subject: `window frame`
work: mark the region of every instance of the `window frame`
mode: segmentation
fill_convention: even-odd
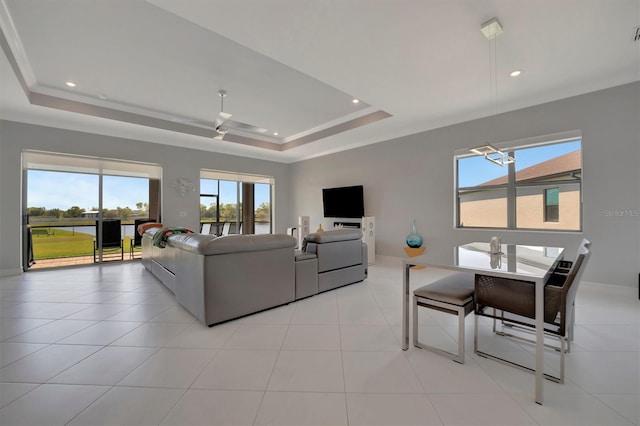
[[[453,158],[454,184],[453,196],[454,208],[454,229],[461,230],[485,230],[551,232],[558,233],[581,233],[583,229],[583,217],[584,213],[583,196],[583,179],[584,173],[583,152],[584,146],[581,131],[572,131],[553,135],[543,136],[502,143],[492,143],[493,146],[515,158],[516,152],[523,149],[574,142],[580,142],[580,174],[574,180],[558,181],[516,182],[516,163],[506,164],[507,172],[507,182],[503,184],[489,185],[482,185],[459,187],[459,160],[478,155],[469,152],[469,148],[459,149],[455,151]],[[543,208],[545,208],[546,198],[546,189],[554,187],[559,189],[559,195],[562,194],[562,185],[575,185],[578,184],[579,196],[579,222],[578,229],[555,228],[517,227],[517,192],[518,188],[541,187],[543,191]],[[505,190],[507,194],[507,227],[485,226],[467,226],[461,225],[460,193],[474,190]],[[557,223],[546,221],[546,210],[543,214],[543,223]],[[558,206],[558,219],[560,214]]]

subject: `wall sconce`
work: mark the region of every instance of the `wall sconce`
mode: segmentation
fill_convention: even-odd
[[[478,155],[483,155],[485,159],[494,163],[502,167],[506,164],[514,163],[515,159],[507,154],[499,150],[490,144],[487,144],[470,149],[470,151]]]

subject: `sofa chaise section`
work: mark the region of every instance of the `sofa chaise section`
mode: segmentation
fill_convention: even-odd
[[[308,234],[303,243],[303,252],[315,254],[317,258],[318,278],[318,291],[322,292],[353,283],[362,281],[367,278],[368,270],[368,256],[366,244],[362,242],[362,231],[358,229],[340,229]]]
[[[175,248],[176,286],[175,294],[178,301],[203,323],[210,326],[225,321],[291,302],[295,300],[295,289],[294,254],[295,238],[284,234],[262,235],[232,235],[216,238],[200,234],[183,234],[170,237],[170,245]]]

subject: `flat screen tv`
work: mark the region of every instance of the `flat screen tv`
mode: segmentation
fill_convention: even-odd
[[[364,216],[363,185],[355,186],[332,188],[327,188],[323,189],[323,203],[324,217],[343,218],[360,218]]]

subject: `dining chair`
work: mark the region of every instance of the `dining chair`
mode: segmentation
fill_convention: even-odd
[[[529,367],[478,350],[478,317],[483,316],[511,325],[511,328],[519,327],[530,330],[535,330],[535,283],[477,274],[475,278],[475,315],[474,350],[476,354],[496,360],[531,371]],[[544,331],[546,335],[553,336],[559,339],[560,348],[544,344],[560,351],[560,376],[556,377],[545,373],[546,378],[559,383],[564,383],[564,368],[565,348],[567,341],[567,333],[570,328],[576,294],[584,270],[591,254],[590,249],[583,245],[578,249],[578,254],[561,284],[557,283],[553,285],[546,284],[544,288]],[[495,333],[522,340],[531,341],[504,331]]]
[[[578,256],[582,247],[590,249],[592,244],[590,240],[583,238],[580,244],[574,260],[571,261],[561,260],[558,264],[547,283],[551,285],[562,285],[566,279],[566,275],[570,272],[571,267],[573,263]],[[575,309],[575,300],[574,305],[571,311],[571,316],[569,320],[570,321],[568,331],[567,352],[570,352],[571,344],[574,339]]]
[[[573,261],[561,260],[555,268],[554,273],[564,274],[568,274],[571,268]],[[585,247],[590,250],[591,244],[590,240],[583,238],[578,248],[578,253],[581,247]],[[579,256],[577,252],[576,257]]]
[[[414,291],[413,316],[413,345],[418,348],[425,349],[438,354],[459,363],[464,364],[465,356],[465,317],[474,310],[474,275],[466,272],[458,272],[440,279],[430,284],[420,287]],[[458,349],[456,354],[419,341],[419,333],[418,310],[422,307],[458,316]]]

